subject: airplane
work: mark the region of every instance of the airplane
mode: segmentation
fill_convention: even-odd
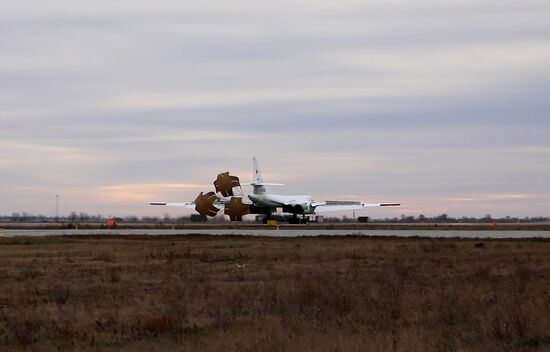
[[[152,202],[148,204],[155,206],[174,206],[195,209],[199,214],[212,217],[217,215],[219,211],[224,210],[224,214],[229,216],[231,221],[242,221],[243,216],[249,214],[263,214],[265,224],[279,208],[284,213],[293,214],[288,223],[305,223],[307,215],[317,214],[322,212],[356,210],[368,207],[379,207],[400,206],[400,203],[368,203],[356,201],[330,201],[318,202],[313,200],[312,196],[306,195],[283,195],[267,193],[266,186],[283,186],[283,184],[264,182],[257,159],[253,156],[253,177],[251,182],[241,184],[239,178],[226,172],[218,174],[217,178],[214,182],[216,193],[212,191],[205,193],[201,192],[194,201],[180,203],[168,202]],[[243,185],[253,186],[253,193],[245,197],[242,189]],[[302,219],[297,219],[299,214]],[[217,192],[222,196],[219,198]]]

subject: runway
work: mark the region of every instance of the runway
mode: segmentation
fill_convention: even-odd
[[[58,236],[130,236],[134,235],[149,236],[172,236],[205,235],[219,236],[224,235],[237,235],[263,237],[290,237],[313,236],[354,236],[377,237],[409,237],[432,238],[509,238],[517,239],[524,238],[550,238],[550,231],[481,231],[451,230],[444,231],[430,230],[367,230],[355,229],[351,230],[307,229],[278,229],[274,227],[270,229],[224,229],[220,228],[214,229],[178,229],[174,230],[162,229],[119,229],[105,230],[92,229],[34,230],[6,229],[0,231],[0,236],[7,237],[18,237],[22,236],[33,237]]]

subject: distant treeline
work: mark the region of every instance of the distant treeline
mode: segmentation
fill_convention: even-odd
[[[550,222],[550,217],[539,216],[535,217],[515,217],[511,216],[499,217],[493,217],[489,214],[479,218],[477,217],[452,217],[447,214],[443,214],[431,217],[421,214],[417,216],[410,216],[402,215],[399,217],[379,219],[374,219],[368,220],[374,222],[406,223],[489,223],[493,222],[504,223],[529,223]]]
[[[163,217],[139,216],[130,216],[120,217],[116,216],[92,215],[82,212],[72,212],[68,215],[56,217],[54,216],[36,215],[23,212],[9,215],[0,215],[0,222],[7,223],[54,223],[58,222],[63,223],[103,223],[110,219],[114,219],[118,222],[139,223],[168,223],[187,222],[191,221],[191,216],[175,217],[165,214]],[[511,216],[501,217],[493,217],[489,214],[482,217],[454,217],[444,214],[430,217],[422,214],[416,216],[400,215],[400,217],[373,219],[369,219],[368,222],[393,223],[490,223],[494,221],[501,223],[531,223],[550,222],[550,217],[539,216],[537,217],[515,217]],[[347,216],[339,217],[328,217],[324,216],[324,222],[335,223],[351,223],[356,222],[358,220]],[[222,216],[208,219],[209,222],[224,222],[229,220]]]

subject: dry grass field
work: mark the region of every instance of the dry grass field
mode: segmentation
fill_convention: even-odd
[[[550,240],[486,240],[367,238],[267,238],[198,236],[164,237],[126,237],[0,238],[0,351],[534,351],[550,350]]]

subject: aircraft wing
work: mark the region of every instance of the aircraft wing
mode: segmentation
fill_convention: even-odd
[[[368,207],[375,207],[398,206],[401,204],[397,203],[365,203],[357,201],[327,201],[323,203],[313,203],[314,211],[316,213],[323,212],[338,211],[355,210],[362,209]]]
[[[193,201],[189,201],[191,202],[150,202],[149,205],[158,206],[168,206],[181,207],[189,209],[195,209],[196,205],[197,204]],[[212,204],[220,209],[223,209],[225,205],[225,201],[216,201]]]
[[[182,207],[192,209],[194,209],[195,205],[195,203],[193,202],[151,202],[148,204],[158,206],[169,206]]]

